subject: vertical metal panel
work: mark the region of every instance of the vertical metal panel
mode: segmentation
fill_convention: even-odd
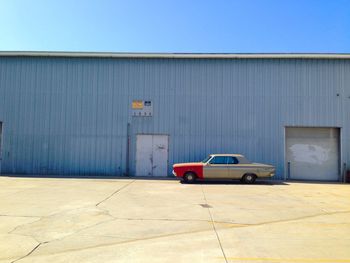
[[[86,58],[0,57],[0,121],[4,122],[3,141],[3,172],[10,173],[45,174],[90,174],[121,175],[126,173],[127,123],[131,123],[130,171],[135,174],[135,146],[136,133],[169,134],[169,163],[199,160],[213,152],[240,153],[257,162],[271,163],[277,167],[277,179],[283,179],[285,170],[284,157],[284,126],[341,127],[341,141],[342,161],[350,164],[350,61],[331,59],[194,59]],[[153,100],[153,118],[131,117],[131,100]]]

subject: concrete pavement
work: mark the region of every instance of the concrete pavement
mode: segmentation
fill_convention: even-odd
[[[350,262],[350,185],[318,183],[278,182],[259,182],[255,185],[243,185],[236,182],[203,183],[186,185],[173,180],[103,179],[63,179],[0,177],[0,262],[178,262],[324,262],[329,263]]]

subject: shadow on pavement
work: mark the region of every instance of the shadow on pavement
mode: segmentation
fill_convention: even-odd
[[[50,179],[48,178],[57,179],[104,179],[133,180],[169,180],[173,181],[180,180],[172,176],[164,177],[160,177],[138,176],[128,176],[96,175],[44,175],[16,174],[1,174],[0,177],[24,178],[45,178]]]
[[[56,179],[100,179],[107,180],[105,179],[118,180],[148,180],[152,181],[156,180],[167,181],[179,181],[179,183],[183,183],[180,179],[173,176],[160,177],[140,176],[123,176],[101,175],[55,175],[45,175],[15,174],[1,174],[0,177],[25,178],[33,178],[41,179],[39,178]],[[304,181],[296,180],[290,180],[286,181],[278,180],[257,180],[253,185],[271,185],[269,186],[278,185],[288,185],[291,183],[296,184],[300,183],[301,184],[343,184],[342,182],[326,181],[312,181],[302,180]],[[214,185],[223,184],[230,185],[228,184],[236,185],[240,184],[245,185],[250,185],[248,184],[244,184],[237,180],[207,180],[203,181],[198,181],[192,185]]]
[[[1,174],[0,177],[27,178],[36,178],[69,179],[100,179],[104,180],[108,179],[121,180],[133,180],[166,181],[179,181],[179,183],[183,183],[180,179],[173,176],[156,177],[152,176],[124,176],[102,175],[95,174],[93,175],[71,175],[67,174],[59,175],[55,175],[47,174],[49,175],[26,174]],[[314,184],[342,184],[342,182],[326,181],[306,181],[290,180],[286,181],[278,180],[258,180],[252,185],[289,185],[289,183]],[[192,185],[202,185],[228,184],[237,185],[235,184],[250,185],[248,184],[244,184],[237,180],[215,180],[214,179],[202,181],[200,180]]]
[[[178,181],[182,184],[183,183],[180,179],[173,176],[161,177],[139,176],[119,176],[97,175],[40,175],[18,174],[4,174],[0,176],[0,177],[23,178],[27,178],[38,179],[42,178],[49,179],[90,179],[94,180],[98,179],[105,180],[140,180],[161,181]],[[220,184],[224,184],[228,185],[229,184],[236,185],[240,184],[244,185],[238,180],[208,180],[204,181],[198,181],[192,185],[199,185],[204,184],[211,185]],[[275,180],[258,180],[252,185],[288,185],[286,182]]]
[[[204,181],[198,181],[191,185],[221,185],[219,184],[228,185],[240,185],[255,186],[260,185],[264,186],[283,185],[289,185],[288,183],[283,181],[277,180],[258,180],[253,184],[246,184],[242,183],[238,180],[208,180]],[[186,184],[182,182],[182,181],[180,182],[184,184]]]

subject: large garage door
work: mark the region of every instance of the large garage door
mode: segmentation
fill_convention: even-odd
[[[335,181],[339,180],[339,128],[286,128],[286,158],[287,172],[290,179],[307,180],[314,180]]]

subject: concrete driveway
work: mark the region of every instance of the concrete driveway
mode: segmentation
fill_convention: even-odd
[[[242,185],[238,183],[209,183],[190,185],[185,185],[173,180],[96,179],[59,179],[0,177],[0,262],[172,262],[324,262],[329,263],[350,262],[350,185],[338,184],[259,182],[255,185]]]

